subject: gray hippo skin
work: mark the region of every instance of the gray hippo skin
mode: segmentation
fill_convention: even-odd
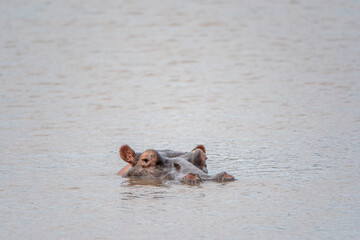
[[[202,145],[198,145],[190,152],[181,152],[170,150],[158,150],[158,154],[159,153],[166,158],[180,158],[184,159],[189,162],[193,165],[201,170],[205,173],[208,173],[206,161],[207,159],[205,147]]]
[[[205,160],[206,160],[205,149],[202,145],[198,145],[203,148],[203,150],[197,147],[191,152],[189,153],[178,152],[169,150],[160,150],[160,151],[149,149],[142,153],[135,153],[129,146],[125,145],[120,148],[120,155],[123,160],[130,164],[123,169],[117,174],[127,178],[146,179],[157,179],[161,181],[174,180],[179,181],[186,184],[195,185],[199,184],[202,181],[211,181],[222,182],[235,181],[234,177],[224,172],[219,173],[215,175],[208,175],[207,172]],[[202,162],[202,167],[198,164]]]
[[[156,151],[166,158],[182,158],[186,160],[195,166],[203,171],[203,172],[208,173],[206,161],[207,159],[205,147],[202,145],[198,145],[190,152],[184,152],[169,150],[158,150]],[[117,175],[123,176],[132,166],[132,165],[138,161],[142,153],[143,152],[136,152],[131,149],[128,145],[124,145],[119,149],[120,156],[123,160],[129,163],[129,164],[119,171]]]

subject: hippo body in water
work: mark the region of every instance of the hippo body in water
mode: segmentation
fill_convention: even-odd
[[[180,152],[169,150],[159,150],[159,151],[151,149],[147,150],[142,153],[135,153],[128,145],[123,145],[120,149],[120,155],[123,160],[129,163],[128,166],[124,167],[118,174],[124,177],[139,179],[156,179],[161,181],[174,180],[180,181],[180,182],[193,185],[198,184],[202,181],[213,181],[222,182],[233,181],[234,177],[224,172],[219,173],[215,175],[208,175],[206,163],[206,149],[201,145],[199,145],[190,152]]]

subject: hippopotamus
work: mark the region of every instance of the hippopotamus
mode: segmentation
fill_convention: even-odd
[[[173,158],[180,157],[185,159],[201,170],[206,173],[208,173],[206,161],[207,160],[206,151],[205,147],[202,145],[198,145],[190,152],[184,152],[169,150],[157,150],[161,155],[167,158]],[[133,163],[138,161],[142,153],[143,152],[136,152],[131,149],[128,145],[124,145],[119,149],[120,156],[123,160],[130,163],[117,173],[121,176],[126,172],[132,167]]]
[[[174,180],[187,184],[196,185],[203,181],[210,181],[223,182],[234,181],[235,179],[232,175],[222,172],[215,175],[209,175],[208,172],[206,162],[206,151],[204,145],[198,145],[190,152],[181,152],[169,150],[159,150],[149,149],[141,153],[133,151],[128,145],[124,145],[119,149],[120,157],[129,164],[117,173],[117,174],[127,178],[144,179],[156,179],[161,181]]]

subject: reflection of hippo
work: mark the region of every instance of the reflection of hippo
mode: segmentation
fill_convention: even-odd
[[[203,145],[196,146],[192,152],[179,152],[168,150],[162,150],[158,151],[150,149],[142,153],[135,153],[129,146],[125,145],[120,148],[120,155],[123,160],[130,163],[117,174],[126,177],[148,179],[171,180],[177,180],[189,184],[198,184],[203,180],[210,180],[220,182],[233,181],[234,177],[224,172],[211,176],[207,174],[205,149]]]

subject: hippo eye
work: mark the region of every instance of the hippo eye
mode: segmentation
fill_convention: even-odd
[[[174,166],[178,172],[181,168],[180,165],[176,163],[174,163]]]
[[[146,159],[142,159],[142,160],[144,163],[148,163],[149,161],[149,160],[145,158]]]

